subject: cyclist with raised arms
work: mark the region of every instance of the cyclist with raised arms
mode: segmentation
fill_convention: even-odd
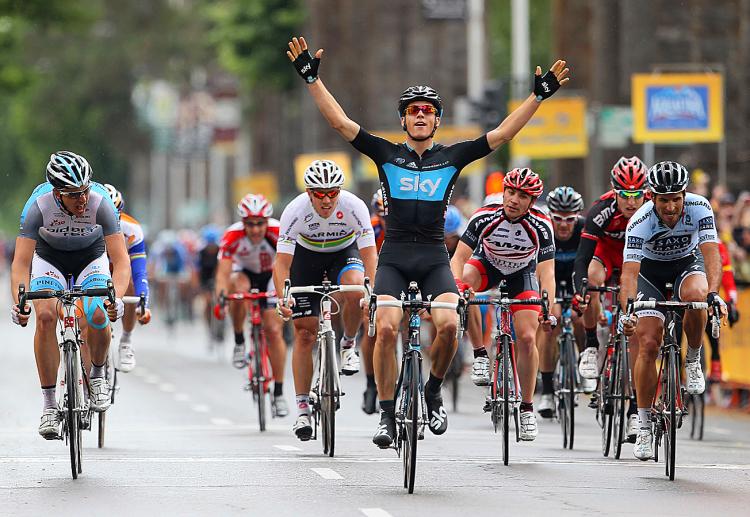
[[[534,92],[495,129],[475,140],[446,146],[435,143],[433,137],[441,122],[443,103],[436,91],[428,86],[411,86],[403,92],[397,104],[401,127],[406,133],[406,142],[395,144],[370,134],[349,118],[317,75],[323,49],[311,56],[304,38],[292,38],[287,54],[298,73],[308,84],[308,90],[324,118],[348,142],[376,163],[383,193],[387,224],[387,233],[378,261],[378,273],[375,290],[381,300],[398,299],[411,281],[417,281],[423,297],[442,302],[457,302],[458,296],[444,242],[444,216],[457,176],[466,165],[485,156],[513,138],[533,116],[541,101],[551,96],[569,80],[565,61],[557,61],[543,77],[539,66],[536,71]],[[390,446],[395,435],[395,406],[394,395],[398,369],[395,351],[397,337],[403,311],[394,307],[378,310],[374,364],[381,409],[381,422],[372,441],[381,448]],[[443,378],[456,350],[456,316],[452,311],[436,310],[431,314],[438,334],[432,345],[432,371],[424,389],[430,430],[435,434],[443,434],[447,429],[447,416],[440,390]]]
[[[249,193],[237,204],[237,211],[241,221],[232,224],[224,233],[220,242],[215,283],[215,299],[222,293],[228,294],[249,292],[253,288],[269,293],[275,291],[272,274],[279,234],[280,222],[273,218],[273,205],[262,195]],[[276,315],[274,308],[278,297],[271,297],[261,302],[263,331],[267,340],[274,381],[272,405],[275,416],[283,417],[288,415],[288,407],[283,395],[283,385],[286,356],[286,346],[283,338],[282,323]],[[235,336],[235,346],[233,354],[233,365],[241,369],[248,364],[243,330],[247,311],[246,303],[232,303],[229,309]],[[224,319],[224,306],[216,302],[213,315],[218,319]]]
[[[328,160],[315,160],[304,171],[305,191],[287,205],[281,217],[280,234],[273,274],[277,292],[283,292],[285,281],[290,278],[292,286],[320,285],[325,278],[333,284],[362,285],[365,277],[374,278],[377,259],[374,236],[367,205],[353,194],[341,188],[344,183],[344,173],[335,162]],[[292,361],[298,416],[293,428],[296,435],[302,441],[310,440],[312,433],[309,400],[313,371],[312,351],[317,338],[320,295],[299,294],[294,296],[294,305],[290,308],[283,305],[281,298],[276,308],[283,318],[293,317],[295,338]],[[341,339],[341,372],[345,375],[353,375],[359,371],[360,361],[355,349],[355,338],[363,319],[363,312],[360,306],[361,293],[339,293],[334,296],[341,302],[344,333]]]
[[[117,299],[106,307],[102,298],[83,298],[82,311],[87,323],[87,345],[90,349],[91,367],[89,374],[89,403],[94,411],[105,411],[111,404],[109,383],[105,378],[105,365],[111,337],[109,322],[122,317],[124,310],[123,296],[128,288],[131,276],[129,260],[116,210],[104,186],[91,181],[91,167],[84,157],[68,151],[59,151],[51,155],[46,171],[47,182],[36,187],[23,208],[11,272],[11,288],[14,304],[11,308],[12,322],[25,326],[31,315],[21,313],[17,307],[19,284],[27,284],[30,291],[66,289],[69,276],[84,289],[106,287],[107,281],[113,279]],[[39,429],[40,435],[47,439],[58,439],[60,435],[60,419],[55,395],[60,354],[57,341],[57,299],[46,299],[33,301],[36,318],[34,349],[43,396],[43,412]],[[114,269],[110,277],[110,260]]]
[[[573,293],[573,267],[585,219],[580,215],[584,207],[583,199],[576,190],[568,186],[560,186],[551,191],[547,196],[546,200],[554,232],[555,252],[554,260],[555,278],[558,297]],[[560,330],[556,328],[553,332],[540,336],[539,347],[539,361],[542,384],[542,391],[538,411],[543,418],[551,418],[555,416],[555,408],[553,378],[557,353],[557,338]],[[555,304],[551,309],[558,320],[561,316],[561,305]],[[585,390],[593,391],[596,387],[596,381],[593,381],[593,386],[583,386]],[[576,329],[581,326],[581,320],[574,316]],[[561,282],[566,284],[563,292]]]
[[[524,299],[537,298],[540,294],[540,286],[549,293],[555,293],[554,244],[553,230],[549,218],[540,210],[532,206],[543,191],[543,181],[529,168],[509,170],[504,179],[504,203],[482,207],[471,218],[451,261],[451,268],[458,282],[477,292],[494,288],[504,279],[509,298]],[[541,322],[548,333],[555,325],[555,317],[544,322],[540,306],[512,306],[518,374],[522,395],[520,419],[520,439],[533,442],[537,435],[537,424],[533,409],[533,402],[539,358],[536,343],[536,334]],[[473,381],[479,385],[490,385],[490,361],[482,339],[481,318],[478,306],[471,306],[468,329],[474,348]]]
[[[714,214],[709,202],[702,196],[685,192],[689,179],[688,171],[679,163],[668,161],[655,164],[648,170],[648,182],[653,198],[637,211],[628,224],[621,279],[621,304],[625,312],[628,299],[664,301],[667,296],[666,283],[673,284],[673,299],[687,302],[707,301],[710,305],[718,301],[724,314],[726,307],[718,292],[720,287],[722,272]],[[650,408],[656,388],[657,378],[656,360],[663,337],[665,315],[661,309],[640,310],[630,319],[623,313],[623,330],[626,335],[637,335],[640,348],[634,368],[634,376],[640,425],[634,448],[635,457],[645,461],[653,456],[653,438],[650,423]],[[688,345],[685,361],[687,393],[700,394],[706,388],[700,362],[702,336],[707,320],[706,311],[685,311],[683,326]]]
[[[146,299],[146,307],[142,314],[135,305],[126,305],[122,321],[123,330],[118,348],[116,368],[124,373],[130,372],[136,365],[134,350],[131,343],[131,335],[135,327],[136,319],[142,324],[148,324],[151,319],[151,313],[148,307],[149,295],[149,287],[147,269],[147,256],[143,229],[137,220],[123,211],[125,204],[123,196],[117,188],[110,184],[103,184],[120,216],[120,223],[130,260],[131,272],[131,281],[126,294],[139,296],[144,295]]]

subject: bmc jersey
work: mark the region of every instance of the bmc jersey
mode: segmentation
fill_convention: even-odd
[[[233,271],[246,270],[256,274],[272,271],[274,262],[279,234],[279,221],[269,217],[266,235],[259,244],[253,244],[245,233],[243,222],[234,223],[226,230],[221,240],[218,258],[233,260]]]
[[[718,242],[713,211],[710,204],[704,197],[688,192],[685,198],[683,212],[674,228],[669,228],[657,215],[652,201],[648,201],[633,215],[627,227],[626,244],[623,258],[623,262],[640,262],[642,258],[660,261],[674,261],[688,256],[701,244],[708,242]]]
[[[474,250],[475,255],[485,258],[487,262],[504,275],[511,275],[537,263],[552,259],[555,255],[555,246],[552,226],[547,215],[535,208],[531,208],[526,214],[514,221],[507,218],[501,205],[488,205],[477,210],[470,220],[461,240]]]
[[[293,255],[296,244],[315,252],[331,253],[345,249],[356,241],[359,249],[375,245],[375,241],[368,208],[363,201],[348,191],[341,189],[335,209],[327,219],[320,216],[313,207],[307,193],[302,193],[289,203],[282,213],[280,225],[280,233],[277,248],[278,252]]]
[[[376,164],[383,194],[387,236],[389,240],[404,242],[444,243],[444,228],[445,212],[456,181],[462,169],[470,163],[487,155],[492,151],[485,134],[473,141],[467,141],[448,146],[435,143],[420,156],[405,143],[395,144],[360,129],[352,144],[357,150],[371,158]]]
[[[611,190],[600,197],[598,201],[592,206],[587,215],[583,231],[581,237],[597,241],[616,241],[623,242],[628,221],[623,214],[619,211],[615,192]]]

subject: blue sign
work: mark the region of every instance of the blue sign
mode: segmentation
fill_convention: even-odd
[[[648,130],[709,130],[709,89],[707,85],[674,86],[668,85],[653,85],[646,88],[646,104],[647,110],[646,125]]]

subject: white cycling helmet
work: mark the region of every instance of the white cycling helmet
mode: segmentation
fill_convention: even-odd
[[[250,217],[260,217],[267,218],[272,216],[273,212],[272,204],[262,195],[249,193],[239,202],[237,206],[239,216],[243,219]]]
[[[340,188],[344,183],[344,175],[342,169],[334,162],[330,160],[314,160],[307,168],[304,173],[304,183],[306,188],[313,189],[321,189]]]
[[[122,195],[120,191],[115,187],[112,184],[106,183],[103,186],[107,191],[116,209],[121,212],[124,206],[124,200]]]

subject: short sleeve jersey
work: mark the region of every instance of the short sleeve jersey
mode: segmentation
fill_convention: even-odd
[[[277,252],[294,255],[296,244],[315,252],[332,253],[344,249],[356,242],[359,249],[376,245],[367,205],[355,195],[341,189],[335,211],[327,218],[321,217],[314,209],[307,193],[302,193],[289,203],[282,213]]]
[[[246,235],[243,223],[237,222],[230,226],[225,232],[222,238],[218,255],[219,259],[227,259],[232,260],[233,270],[247,270],[253,273],[258,274],[272,271],[276,254],[276,250],[279,234],[279,221],[269,217],[266,235],[260,243],[254,245]]]
[[[533,207],[525,215],[514,221],[507,218],[501,205],[487,205],[476,211],[469,221],[461,240],[474,250],[474,254],[483,257],[502,274],[511,275],[520,271],[531,265],[553,259],[555,255],[555,247],[553,231],[550,220],[544,212]]]
[[[371,158],[376,164],[383,195],[386,225],[386,236],[389,240],[407,242],[440,243],[444,241],[444,227],[445,213],[456,181],[462,169],[470,163],[487,155],[492,151],[485,134],[472,141],[467,141],[448,146],[435,143],[420,156],[405,143],[395,144],[360,129],[352,144],[357,150]]]
[[[616,195],[614,191],[609,191],[600,197],[598,201],[591,207],[587,215],[581,237],[593,240],[597,242],[610,243],[616,243],[621,246],[624,241],[625,236],[625,232],[628,222],[624,215],[618,210]]]
[[[570,238],[564,241],[559,239],[555,235],[555,277],[558,284],[562,281],[566,281],[570,286],[574,268],[574,263],[584,224],[584,218],[579,215]]]
[[[698,245],[708,242],[718,242],[714,214],[710,204],[704,197],[688,192],[685,197],[683,213],[674,228],[670,228],[658,217],[652,200],[647,202],[632,216],[627,228],[623,262],[640,262],[643,258],[659,261],[674,261],[685,257],[692,253]]]
[[[144,232],[139,222],[130,215],[123,212],[120,216],[120,221],[122,232],[124,236],[127,248],[132,260],[133,254],[131,253],[143,248],[144,238]]]

